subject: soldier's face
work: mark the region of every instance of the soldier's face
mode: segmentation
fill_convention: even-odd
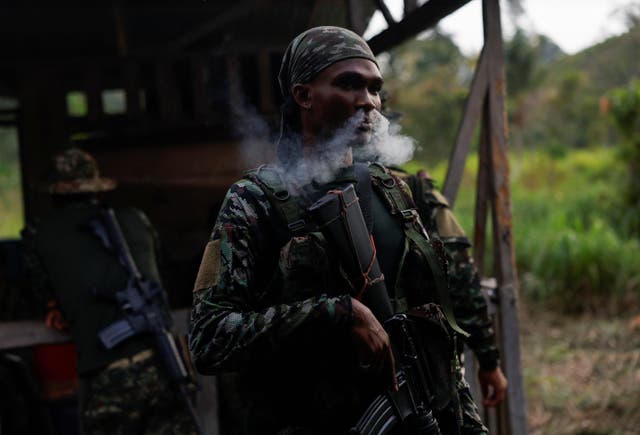
[[[353,138],[354,144],[359,142],[364,143],[370,139],[373,132],[375,117],[374,111],[379,111],[381,107],[380,93],[383,82],[379,69],[372,61],[360,58],[354,58],[339,61],[322,71],[311,83],[304,85],[307,93],[301,105],[302,115],[307,117],[307,129],[306,133],[318,138],[330,137],[337,129],[344,127],[346,122],[353,119]]]

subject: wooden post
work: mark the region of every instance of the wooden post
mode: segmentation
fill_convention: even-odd
[[[276,108],[274,104],[275,99],[273,95],[272,80],[270,51],[264,49],[259,52],[257,57],[259,88],[259,99],[260,109],[263,114],[272,114],[276,112]]]
[[[137,63],[131,62],[126,62],[123,66],[124,84],[126,95],[126,114],[129,119],[139,119],[141,114],[140,95],[140,89],[139,66]]]
[[[155,62],[155,85],[157,94],[158,106],[161,121],[175,122],[183,115],[182,104],[178,89],[176,76],[175,75],[173,59],[168,59]]]
[[[507,132],[507,122],[505,106],[504,60],[500,19],[499,0],[483,0],[483,13],[485,44],[478,63],[452,154],[443,191],[449,202],[453,204],[461,181],[472,134],[482,112],[482,125],[477,186],[474,237],[474,256],[480,272],[484,272],[485,243],[488,210],[491,210],[493,237],[494,272],[497,278],[497,285],[499,305],[495,317],[495,328],[502,361],[502,366],[509,383],[506,403],[496,411],[488,413],[492,434],[509,435],[527,434],[526,404],[521,364],[518,313],[518,287],[513,239],[510,197]]]
[[[347,4],[348,22],[349,27],[355,32],[359,34],[363,34],[366,29],[363,7],[362,2],[357,0],[346,0]]]
[[[461,123],[459,127],[455,143],[452,152],[445,181],[443,187],[443,194],[448,200],[452,208],[462,179],[465,164],[469,149],[469,145],[478,120],[482,112],[484,102],[486,97],[488,82],[487,56],[484,49],[478,60],[474,74],[469,95],[467,99]]]
[[[488,119],[490,139],[488,144],[490,152],[489,190],[492,215],[495,268],[498,282],[499,302],[498,318],[502,341],[502,364],[509,383],[507,398],[508,418],[511,435],[523,435],[527,433],[526,405],[520,354],[520,339],[518,315],[518,287],[513,239],[510,197],[507,133],[507,122],[505,104],[504,60],[500,19],[499,0],[483,0],[483,13],[485,33],[485,48],[489,53],[488,70],[489,75],[488,98]]]
[[[191,84],[191,89],[193,100],[193,111],[195,120],[196,120],[202,123],[209,123],[212,115],[209,105],[208,84],[208,80],[207,67],[205,59],[202,55],[192,56],[190,60]]]

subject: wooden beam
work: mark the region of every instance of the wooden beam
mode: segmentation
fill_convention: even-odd
[[[181,51],[216,32],[218,32],[224,27],[238,20],[253,11],[257,5],[258,0],[245,0],[236,2],[233,6],[224,8],[224,12],[218,14],[213,18],[195,28],[190,30],[168,44],[167,48],[171,51]]]
[[[269,51],[263,50],[257,54],[257,61],[259,80],[259,100],[261,113],[270,114],[276,112],[276,108],[274,104],[275,99],[273,93],[272,79],[271,62],[271,57]]]
[[[180,97],[173,61],[168,60],[160,60],[154,64],[155,72],[155,87],[156,97],[158,104],[158,111],[161,119],[172,122],[177,120],[182,114],[182,101]]]
[[[93,122],[99,120],[103,115],[102,94],[103,86],[100,68],[95,63],[87,70],[86,81],[86,94],[88,110],[87,119]]]
[[[235,56],[229,56],[226,60],[226,70],[229,89],[229,105],[233,113],[236,113],[243,110],[245,101],[244,91],[242,85],[242,66],[240,60]]]
[[[463,116],[458,131],[455,143],[452,151],[445,181],[443,187],[443,194],[448,200],[452,208],[453,208],[459,187],[463,176],[466,159],[468,154],[473,133],[482,112],[484,102],[487,92],[488,80],[487,56],[484,49],[481,53],[477,63],[469,94],[466,101]]]
[[[414,11],[417,7],[417,0],[404,0],[404,16]]]
[[[212,115],[211,110],[209,106],[207,67],[204,55],[199,55],[197,56],[193,56],[190,60],[191,90],[193,102],[193,114],[195,119],[200,122],[208,123]]]
[[[117,53],[121,57],[126,57],[128,54],[128,41],[125,23],[125,19],[122,4],[118,1],[113,3],[112,10],[113,15],[116,38]]]
[[[393,26],[396,22],[385,3],[384,0],[375,0],[375,2],[378,8],[382,14],[388,26]]]
[[[364,15],[363,2],[359,0],[346,0],[347,4],[347,15],[349,27],[357,34],[362,35],[366,29],[366,25]]]
[[[490,169],[491,166],[489,148],[490,133],[488,127],[488,119],[483,115],[480,137],[477,182],[474,221],[473,246],[474,260],[480,276],[487,276],[484,266],[484,256],[486,252],[486,233],[488,212]],[[487,102],[485,99],[485,115],[488,111]]]
[[[129,119],[137,119],[141,116],[140,93],[139,65],[132,62],[126,62],[123,66],[124,87],[126,94],[126,114]]]
[[[442,18],[448,15],[467,3],[472,0],[430,0],[417,9],[412,12],[401,21],[389,27],[377,35],[369,39],[368,43],[375,55],[397,46],[406,40],[431,27],[438,23]]]
[[[510,197],[506,110],[505,105],[504,61],[500,16],[499,0],[483,0],[483,14],[485,30],[485,48],[488,54],[488,67],[489,77],[488,100],[490,132],[491,173],[492,217],[495,263],[498,285],[500,306],[499,313],[503,354],[502,363],[509,383],[507,401],[510,435],[523,435],[527,433],[526,404],[520,354],[520,332],[518,316],[518,287],[513,236]]]

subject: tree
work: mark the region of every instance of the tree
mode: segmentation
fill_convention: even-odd
[[[415,158],[431,163],[448,158],[453,145],[465,98],[468,91],[468,70],[467,61],[449,35],[440,32],[436,29],[425,38],[408,42],[390,53],[389,70],[386,74],[385,87],[389,90],[388,109],[402,113],[402,131],[416,139],[419,145]]]
[[[640,80],[634,80],[628,87],[615,89],[609,93],[609,112],[614,125],[622,137],[622,157],[627,166],[628,173],[624,198],[630,210],[629,216],[632,216],[632,220],[626,219],[628,230],[636,236],[640,234],[640,204],[638,200],[640,196]]]

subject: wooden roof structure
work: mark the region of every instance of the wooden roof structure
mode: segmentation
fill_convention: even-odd
[[[432,26],[471,0],[405,0],[402,19],[393,18],[384,0],[208,0],[189,2],[173,0],[140,1],[122,0],[98,0],[90,5],[76,0],[43,1],[4,0],[0,5],[0,96],[17,100],[17,107],[0,111],[0,123],[18,128],[26,218],[47,212],[47,199],[35,192],[52,154],[72,144],[83,147],[96,156],[103,173],[119,180],[120,187],[108,198],[113,205],[134,204],[147,212],[159,231],[165,250],[165,276],[175,306],[189,305],[192,285],[203,246],[225,190],[251,162],[269,159],[274,151],[262,140],[246,144],[238,130],[262,129],[260,125],[238,125],[238,119],[257,114],[269,124],[276,125],[280,100],[276,77],[282,54],[292,37],[310,26],[326,24],[344,26],[363,34],[372,13],[380,10],[389,27],[368,41],[376,54],[386,51]],[[474,240],[476,261],[482,268],[488,212],[492,218],[496,270],[498,303],[497,313],[504,367],[511,386],[506,406],[493,419],[500,434],[526,434],[526,416],[520,364],[517,291],[509,199],[506,121],[504,113],[504,80],[499,0],[482,0],[486,45],[480,57],[451,160],[444,191],[453,204],[476,123],[481,125],[480,167]]]

